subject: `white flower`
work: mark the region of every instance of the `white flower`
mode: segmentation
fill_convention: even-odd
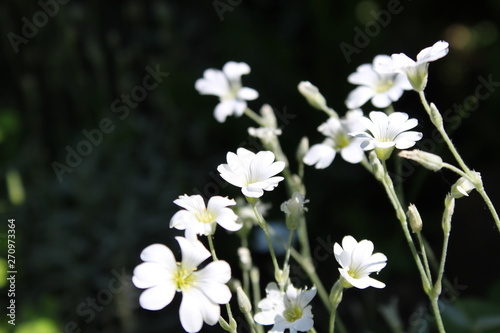
[[[154,244],[147,247],[141,252],[141,258],[144,262],[135,268],[132,280],[135,286],[142,289],[146,289],[139,298],[140,306],[148,310],[159,310],[171,303],[176,291],[183,293],[179,313],[182,326],[188,332],[199,332],[204,322],[210,325],[214,325],[218,322],[220,314],[220,304],[227,304],[231,298],[231,293],[226,284],[231,279],[231,269],[228,263],[224,261],[211,262],[202,269],[197,270],[197,266],[211,256],[209,252],[200,241],[191,241],[182,237],[176,237],[182,252],[182,261],[177,263],[172,252],[166,245]]]
[[[352,236],[345,236],[342,241],[342,247],[337,243],[334,244],[334,255],[337,261],[342,267],[338,269],[343,279],[344,278],[346,283],[343,287],[355,287],[360,289],[364,289],[368,287],[384,288],[385,284],[370,277],[369,274],[373,272],[378,272],[386,266],[387,257],[381,253],[372,254],[374,249],[373,243],[367,240],[363,240],[358,243]]]
[[[216,223],[225,229],[231,231],[237,231],[242,227],[242,223],[236,223],[237,215],[228,207],[236,204],[235,200],[225,197],[215,196],[209,199],[207,208],[203,199],[200,195],[191,195],[193,196],[182,195],[173,202],[184,209],[177,212],[172,218],[170,222],[170,227],[180,230],[185,230],[185,236],[190,239],[196,239],[196,235],[209,235],[214,234]]]
[[[262,196],[264,190],[269,191],[273,190],[284,178],[280,176],[272,177],[284,169],[285,163],[281,161],[274,162],[276,156],[270,151],[261,151],[256,154],[244,148],[239,148],[236,153],[227,152],[227,164],[220,164],[217,169],[220,173],[221,177],[231,184],[241,188],[242,193],[247,197],[258,198]]]
[[[315,165],[315,169],[324,169],[330,165],[339,151],[344,160],[351,163],[359,163],[363,158],[363,151],[360,147],[360,143],[359,139],[349,137],[348,133],[366,130],[364,126],[359,120],[364,116],[361,110],[351,110],[346,113],[346,117],[340,120],[334,117],[329,118],[328,121],[320,125],[317,130],[327,137],[321,144],[316,144],[310,147],[303,159],[303,162],[308,165]]]
[[[400,112],[394,112],[389,115],[379,111],[372,111],[369,115],[370,119],[363,117],[360,120],[371,134],[364,132],[354,132],[349,135],[363,139],[360,147],[366,151],[374,149],[379,159],[386,160],[391,154],[394,148],[401,149],[406,149],[415,145],[415,142],[422,138],[422,133],[414,131],[407,131],[418,125],[418,120],[414,118],[409,119],[408,114]]]
[[[249,127],[248,130],[249,135],[250,135],[259,139],[268,144],[272,143],[277,137],[278,136],[282,134],[282,133],[281,129],[266,127],[258,127],[260,128]]]
[[[375,66],[378,71],[400,73],[405,73],[413,88],[417,91],[421,91],[425,88],[427,81],[429,63],[445,56],[449,50],[449,44],[445,41],[438,41],[432,46],[424,49],[418,53],[416,62],[403,53],[393,54],[390,62],[384,62],[376,64]]]
[[[293,285],[289,285],[286,292],[281,292],[275,282],[273,282],[266,287],[266,297],[259,302],[258,307],[263,311],[258,313],[254,316],[254,320],[261,325],[274,325],[268,333],[273,333],[284,332],[287,328],[290,333],[303,332],[309,331],[313,327],[314,321],[309,302],[313,299],[316,294],[316,288],[314,287],[309,290],[296,289]]]
[[[386,108],[401,97],[404,91],[412,88],[405,74],[395,73],[383,73],[379,72],[374,69],[374,64],[379,63],[385,63],[389,62],[391,58],[386,55],[379,55],[374,58],[373,64],[364,64],[358,67],[356,72],[349,75],[348,82],[360,85],[350,93],[346,100],[346,104],[349,109],[359,108],[371,99],[372,104],[378,108]]]
[[[303,212],[308,210],[305,206],[305,204],[309,202],[309,200],[305,198],[303,194],[299,192],[294,192],[291,199],[288,200],[282,203],[281,207],[280,205],[280,210],[284,212],[287,215],[297,215]]]
[[[239,63],[231,61],[224,65],[222,71],[214,69],[209,69],[205,70],[203,78],[196,81],[195,88],[202,94],[219,96],[220,102],[216,107],[214,111],[215,118],[220,122],[224,122],[227,116],[231,115],[240,116],[243,114],[247,106],[246,101],[258,99],[258,92],[252,88],[242,87],[241,80],[242,75],[250,73],[250,67],[245,63],[241,62]]]

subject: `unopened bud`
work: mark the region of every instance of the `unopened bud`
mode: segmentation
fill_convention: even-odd
[[[408,208],[407,215],[409,220],[410,226],[413,232],[420,232],[422,229],[423,223],[420,215],[419,212],[414,204],[410,204]]]
[[[309,141],[307,137],[303,137],[300,142],[297,149],[296,154],[296,158],[299,163],[302,163],[304,157],[307,153],[309,149]]]
[[[299,92],[304,96],[310,105],[320,110],[328,110],[325,99],[316,86],[315,86],[308,81],[303,81],[299,83],[298,88]]]
[[[434,103],[430,103],[430,116],[431,120],[436,127],[438,128],[442,128],[443,126],[443,119],[439,111]]]
[[[252,310],[252,306],[250,301],[248,297],[241,287],[242,286],[237,286],[236,293],[237,291],[237,297],[238,305],[240,309],[243,313],[250,313]]]
[[[238,254],[240,262],[241,267],[243,271],[248,271],[251,269],[252,265],[252,261],[251,254],[248,248],[244,247],[240,247],[238,250]]]
[[[442,220],[442,227],[445,234],[449,233],[451,229],[451,221],[454,210],[455,204],[455,199],[452,194],[448,194],[445,199],[445,207]]]
[[[272,107],[268,104],[264,104],[261,108],[260,111],[265,127],[273,129],[277,129],[277,120],[274,112]]]
[[[279,287],[283,287],[287,284],[289,276],[289,268],[288,266],[283,269],[285,270],[279,270],[275,272],[275,278],[278,283]]]
[[[288,229],[293,230],[298,228],[301,216],[307,209],[304,205],[309,202],[302,193],[294,192],[290,200],[286,201],[282,204],[280,208],[286,215],[286,222]]]
[[[475,190],[475,186],[471,181],[464,177],[460,177],[454,185],[452,186],[451,191],[451,195],[455,198],[460,198],[464,196],[468,196],[468,192],[469,194],[474,188]],[[481,179],[480,173],[476,172],[472,172],[475,181],[480,184],[481,184],[482,180]]]
[[[399,153],[399,156],[408,159],[415,161],[423,166],[428,169],[433,171],[437,171],[441,169],[443,165],[443,162],[441,157],[437,155],[419,150],[415,149],[410,151],[404,150]]]

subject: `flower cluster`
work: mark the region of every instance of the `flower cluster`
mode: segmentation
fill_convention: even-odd
[[[146,247],[141,254],[142,263],[135,268],[133,278],[134,285],[144,290],[139,299],[140,306],[148,310],[160,310],[170,304],[178,291],[183,295],[178,315],[183,328],[188,332],[199,332],[204,324],[212,325],[219,324],[227,332],[237,332],[237,323],[231,311],[232,294],[228,282],[235,292],[239,307],[254,332],[263,330],[256,325],[272,326],[269,332],[274,333],[316,331],[314,327],[313,304],[317,292],[330,313],[330,332],[334,331],[336,309],[341,301],[345,288],[384,288],[386,284],[371,277],[371,273],[378,273],[387,265],[387,256],[379,252],[374,253],[374,243],[365,239],[358,241],[351,234],[333,245],[332,252],[339,265],[337,282],[333,286],[328,297],[316,272],[310,270],[311,259],[307,251],[294,251],[294,239],[299,237],[301,246],[308,244],[307,234],[305,186],[303,182],[304,164],[321,170],[331,165],[337,154],[351,164],[361,163],[384,185],[403,227],[408,229],[408,222],[419,237],[422,230],[422,220],[415,205],[409,205],[407,220],[392,184],[385,161],[391,157],[394,149],[408,149],[422,139],[422,133],[414,130],[420,123],[405,112],[394,111],[393,103],[397,102],[405,91],[413,89],[422,97],[427,81],[428,63],[447,55],[449,45],[442,40],[419,52],[415,62],[403,54],[377,55],[370,64],[362,64],[347,78],[348,82],[358,85],[345,99],[347,109],[343,117],[327,105],[326,99],[312,83],[305,81],[299,83],[298,89],[311,106],[326,113],[328,118],[316,129],[324,136],[324,140],[309,147],[308,138],[302,140],[297,153],[298,171],[295,175],[279,143],[280,128],[271,106],[265,104],[258,115],[247,106],[247,102],[258,98],[257,90],[242,86],[241,76],[250,73],[250,66],[241,62],[227,62],[221,70],[207,69],[194,86],[200,93],[218,96],[220,100],[213,113],[217,121],[224,122],[229,115],[240,116],[245,114],[257,123],[258,127],[249,127],[248,134],[259,139],[266,150],[254,152],[242,147],[227,153],[225,162],[217,166],[220,177],[240,190],[244,197],[237,200],[221,196],[213,196],[206,201],[201,195],[182,195],[173,201],[180,209],[170,218],[170,228],[184,231],[184,237],[175,237],[181,250],[181,260],[177,261],[172,251],[166,245],[154,244]],[[267,282],[265,298],[261,299],[259,273],[253,262],[249,239],[250,229],[259,226],[266,254],[270,255],[274,269],[275,282]],[[230,264],[216,256],[213,236],[217,228],[236,233],[241,240],[237,252],[242,273],[242,282],[232,276]],[[281,206],[285,221],[270,223],[265,221],[261,199],[266,192],[274,191],[285,179],[289,198]],[[451,190],[448,200],[445,230],[449,232],[455,199],[464,196],[474,189],[483,190],[479,172],[464,172]],[[401,152],[398,156],[413,160],[434,171],[448,166],[439,156],[418,150]],[[291,260],[296,260],[310,276],[315,285],[302,289],[293,285]],[[422,274],[424,284],[432,285],[428,266]],[[376,110],[370,110],[365,117],[361,108],[369,101]],[[221,316],[220,305],[226,305],[228,321]],[[285,258],[281,266],[278,259],[281,253]],[[420,260],[419,253],[414,253],[416,261]],[[432,104],[432,112],[437,113],[437,108]],[[253,295],[255,299],[251,301],[248,295]],[[209,250],[203,243],[206,239]]]

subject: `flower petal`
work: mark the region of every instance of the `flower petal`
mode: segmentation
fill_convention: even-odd
[[[220,314],[220,306],[212,302],[197,288],[191,288],[188,290],[183,292],[183,296],[179,312],[181,323],[186,332],[197,332],[201,330],[204,322],[210,325],[215,325],[218,321]]]
[[[222,123],[225,122],[226,118],[234,113],[235,109],[237,105],[235,99],[231,99],[229,100],[222,101],[215,107],[214,112],[214,116],[218,122]]]
[[[224,304],[228,303],[231,298],[231,293],[229,289],[225,284],[231,279],[231,269],[228,263],[224,261],[216,261],[209,264],[201,270],[193,273],[196,276],[197,286],[213,303]]]
[[[315,169],[323,169],[327,167],[331,164],[334,159],[336,155],[336,151],[329,145],[323,144],[316,144],[311,147],[303,158],[303,162],[308,165],[315,165]]]
[[[232,81],[240,81],[242,75],[249,74],[251,70],[248,64],[247,64],[243,62],[239,62],[229,61],[224,65],[222,70],[227,78]]]
[[[229,89],[229,85],[226,77],[222,71],[214,69],[207,69],[204,73],[204,78],[198,79],[195,83],[195,88],[200,94],[207,95],[213,95],[221,97],[227,93]]]
[[[205,260],[210,257],[210,253],[199,240],[190,240],[183,237],[174,237],[178,242],[181,249],[182,255],[182,267],[185,269],[194,269]]]
[[[358,108],[362,106],[375,95],[375,93],[373,89],[369,87],[363,86],[359,86],[349,93],[345,102],[346,105],[349,109],[353,109]]]
[[[145,262],[135,267],[133,274],[133,281],[135,286],[139,288],[148,288],[153,287],[164,282],[168,280],[174,270],[170,270],[167,268],[157,263],[149,262]],[[177,268],[174,265],[173,269]]]
[[[431,62],[446,56],[449,50],[449,44],[445,41],[438,41],[433,45],[424,49],[418,53],[417,58],[417,62],[421,63],[426,62]]]
[[[247,87],[243,87],[238,91],[237,96],[239,99],[248,100],[253,100],[257,99],[259,95],[257,91],[255,89]]]
[[[341,155],[344,160],[348,162],[353,164],[360,163],[363,159],[364,153],[360,146],[361,143],[359,139],[355,138],[353,139],[352,139],[348,146],[344,147],[341,151]]]
[[[153,311],[162,309],[168,305],[172,300],[174,296],[176,291],[175,287],[173,283],[165,283],[146,290],[141,294],[139,298],[139,302],[142,308]]]

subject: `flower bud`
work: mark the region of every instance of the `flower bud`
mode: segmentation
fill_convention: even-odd
[[[279,287],[283,287],[287,284],[289,276],[289,268],[288,266],[283,269],[285,270],[279,270],[275,272],[275,278],[278,283]]]
[[[240,262],[241,267],[243,271],[248,271],[251,269],[252,265],[252,261],[251,254],[248,248],[244,247],[240,247],[238,250],[238,254]]]
[[[437,155],[419,150],[415,149],[410,151],[404,150],[399,153],[399,156],[408,159],[415,161],[423,166],[428,169],[433,171],[437,171],[441,169],[443,165],[443,162],[441,157]]]
[[[277,120],[272,107],[268,104],[265,104],[261,107],[260,111],[265,127],[273,129],[277,129]]]
[[[308,209],[304,205],[309,202],[302,193],[294,192],[290,200],[283,202],[280,208],[286,215],[286,221],[287,227],[291,230],[297,229],[300,221],[301,215]]]
[[[468,196],[468,192],[469,194],[474,188],[475,190],[475,186],[471,181],[464,177],[460,177],[454,185],[452,186],[451,191],[451,195],[455,198],[460,198],[464,196]],[[473,171],[472,174],[476,181],[476,182],[480,183],[482,182],[480,173]]]
[[[299,83],[298,88],[299,92],[303,95],[311,106],[320,110],[328,110],[325,99],[316,86],[312,85],[309,81],[303,81]]]
[[[455,204],[455,199],[451,193],[446,196],[445,201],[445,208],[443,214],[442,223],[442,227],[445,234],[449,233],[451,229],[451,221],[454,210]]]
[[[305,155],[306,155],[309,149],[309,141],[307,137],[303,137],[300,142],[297,149],[296,154],[296,158],[299,163],[303,163],[303,159]]]
[[[419,212],[414,204],[410,204],[408,208],[407,215],[409,220],[410,226],[413,232],[417,232],[417,233],[421,231],[423,226],[421,217],[419,213]]]
[[[442,128],[443,126],[443,119],[439,111],[434,103],[430,103],[430,116],[431,120],[436,127],[438,128]]]
[[[237,286],[236,290],[237,294],[237,297],[238,305],[240,309],[243,313],[250,313],[252,310],[252,306],[250,301],[248,297],[241,287],[242,286]]]

